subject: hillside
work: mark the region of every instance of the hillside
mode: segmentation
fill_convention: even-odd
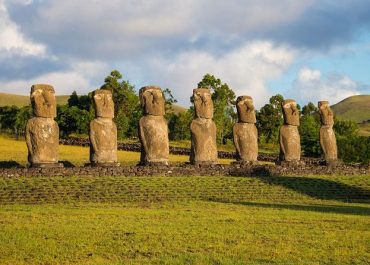
[[[14,105],[18,107],[21,107],[29,104],[30,102],[29,96],[17,95],[16,94],[2,93],[0,91],[0,107],[6,106],[10,106]],[[62,105],[66,104],[68,100],[69,96],[67,95],[58,95],[56,96],[57,104]],[[173,110],[176,114],[180,112],[186,111],[186,108],[183,107],[177,104],[173,104]]]
[[[28,105],[30,103],[30,99],[29,96],[17,95],[16,94],[2,93],[0,91],[0,107],[5,106],[10,106],[14,105],[18,107],[20,107]],[[62,105],[66,104],[68,100],[69,96],[65,95],[58,95],[60,96],[56,96],[57,104]]]
[[[365,121],[370,120],[370,95],[358,95],[354,96],[351,96],[332,106],[331,107],[335,114],[337,118],[349,120],[352,120],[358,123]]]

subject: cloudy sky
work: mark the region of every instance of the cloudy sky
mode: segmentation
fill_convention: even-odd
[[[75,90],[82,95],[99,87],[112,69],[117,69],[138,89],[145,85],[154,84],[171,90],[182,105],[188,106],[191,93],[204,74],[211,73],[230,85],[237,95],[252,95],[258,108],[266,103],[270,96],[279,93],[288,98],[294,98],[301,104],[326,99],[333,104],[353,94],[370,94],[370,0],[362,0],[187,0],[181,1],[166,0],[0,0],[0,92],[23,94],[28,94],[32,83],[50,83],[55,87],[57,94],[69,94]]]

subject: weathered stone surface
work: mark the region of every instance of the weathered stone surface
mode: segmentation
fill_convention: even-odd
[[[96,118],[90,122],[89,139],[90,137],[90,161],[93,165],[110,166],[117,166],[117,129],[116,125],[113,120],[114,114],[114,105],[111,91],[107,90],[99,89],[94,91],[93,97],[94,99],[95,112]]]
[[[212,119],[213,117],[213,112],[214,110],[213,103],[210,90],[206,88],[199,88],[193,90],[193,99],[195,111],[195,115],[197,118]]]
[[[289,125],[283,125],[280,129],[280,160],[283,161],[291,161],[300,160],[301,152],[300,137],[299,133],[298,128],[297,126]]]
[[[337,147],[335,134],[333,130],[334,118],[333,112],[330,108],[328,101],[319,101],[318,104],[320,116],[321,123],[320,134],[320,144],[323,151],[324,159],[328,164],[334,164],[337,160]]]
[[[255,124],[251,123],[244,123],[240,122],[234,124],[233,129],[234,144],[238,155],[238,160],[245,162],[252,162],[257,161],[258,153],[258,133]]]
[[[233,128],[233,132],[234,144],[236,148],[237,156],[239,161],[243,163],[249,163],[257,161],[258,153],[258,134],[257,129],[255,125],[256,120],[255,111],[252,98],[248,96],[241,96],[237,98],[237,103],[236,103],[238,115],[238,122],[234,124]]]
[[[30,95],[31,103],[33,110],[34,116],[38,117],[51,118],[55,118],[56,116],[56,101],[54,88],[52,86],[45,84],[36,84],[31,87],[31,93]]]
[[[90,162],[93,164],[104,164],[108,165],[110,162],[112,165],[117,162],[117,128],[115,124],[112,119],[98,117],[90,122],[90,128],[89,135],[91,144],[90,145]]]
[[[112,96],[112,92],[110,90],[102,89],[98,89],[93,92],[93,96],[95,109],[95,116],[97,117],[114,119],[114,104]]]
[[[139,92],[140,101],[144,111],[144,115],[163,116],[164,116],[165,112],[164,102],[165,104],[165,102],[161,88],[156,86],[148,86],[141,88]]]
[[[280,154],[279,159],[280,161],[295,162],[300,160],[301,152],[300,136],[298,131],[299,121],[299,112],[296,105],[296,101],[288,99],[283,102],[282,106],[284,119],[284,124],[280,129],[280,136],[279,134],[280,142]]]
[[[142,146],[141,153],[141,164],[159,163],[163,163],[167,165],[169,157],[168,127],[166,119],[162,116],[147,115],[141,118],[139,122],[140,132],[140,138]]]
[[[145,115],[139,120],[139,133],[141,144],[141,159],[140,164],[145,165],[161,164],[168,165],[169,153],[168,128],[166,119],[162,116],[165,114],[163,93],[159,87],[152,86],[148,86],[140,89],[139,95]]]
[[[297,105],[295,101],[291,99],[288,99],[284,101],[282,105],[284,121],[284,125],[285,124],[296,126],[299,126],[300,124],[300,119],[299,110],[297,109]]]
[[[26,142],[28,149],[28,161],[32,167],[59,167],[62,165],[58,163],[59,129],[57,124],[54,120],[56,113],[56,105],[55,92],[53,86],[42,84],[41,84],[31,86],[31,92],[30,97],[35,117],[28,120],[26,127]]]
[[[253,103],[253,99],[249,96],[240,96],[237,98],[236,105],[239,122],[248,123],[256,123],[256,118],[255,109]]]
[[[213,103],[211,98],[210,89],[193,89],[193,98],[195,110],[195,114],[196,118],[192,122],[190,127],[191,133],[191,147],[190,162],[193,164],[213,164],[217,163],[217,156],[216,133],[216,126],[212,119],[213,115]]]
[[[38,117],[34,117],[27,122],[26,129],[26,141],[28,149],[28,160],[31,166],[42,166],[42,164],[46,164],[45,166],[49,166],[47,164],[57,166],[58,160],[59,134],[59,129],[57,123],[53,119],[49,118]]]

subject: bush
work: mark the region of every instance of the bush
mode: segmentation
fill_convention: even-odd
[[[339,136],[337,138],[338,154],[339,158],[346,162],[366,163],[370,162],[370,137],[352,135],[347,137]]]

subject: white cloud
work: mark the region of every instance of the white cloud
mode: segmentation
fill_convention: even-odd
[[[360,94],[359,88],[359,84],[346,75],[334,74],[333,73],[326,76],[323,76],[319,70],[305,67],[305,68],[300,69],[297,79],[294,81],[292,89],[288,93],[291,97],[304,104],[308,103],[310,101],[315,104],[321,100],[328,100],[330,104],[334,104],[350,96],[356,95]]]
[[[46,52],[46,47],[41,44],[35,43],[25,38],[17,25],[10,19],[4,2],[0,0],[0,53],[0,57],[11,56],[12,54],[38,56],[44,56]]]
[[[189,99],[192,93],[192,89],[196,88],[197,84],[202,78],[204,74],[209,73],[213,74],[224,82],[228,83],[231,88],[235,91],[237,95],[249,95],[253,97],[257,108],[266,103],[271,95],[271,93],[266,86],[266,81],[278,78],[289,67],[295,56],[294,50],[285,46],[276,46],[272,43],[268,41],[254,41],[246,44],[219,57],[203,51],[194,51],[184,52],[173,58],[156,58],[151,60],[143,71],[147,72],[147,78],[148,82],[173,89],[175,96],[180,99],[180,103],[186,105],[190,104]]]
[[[177,1],[169,0],[157,0],[153,1],[141,0],[132,1],[122,0],[91,0],[50,0],[36,6],[32,10],[32,16],[19,20],[29,34],[46,43],[59,54],[66,54],[89,59],[96,58],[123,59],[140,55],[144,52],[161,53],[169,50],[173,51],[181,49],[187,46],[212,45],[216,46],[224,44],[231,46],[245,41],[245,35],[257,32],[265,32],[286,24],[295,20],[312,4],[313,0],[303,0],[299,1],[281,0],[278,4],[273,0],[260,1],[256,0],[234,0],[230,1],[198,0]]]
[[[106,75],[108,71],[107,66],[101,62],[96,62],[82,61],[80,62],[71,62],[74,68],[64,71],[58,71],[45,74],[26,80],[0,81],[1,92],[21,94],[25,95],[28,94],[32,85],[41,83],[53,85],[58,95],[68,95],[75,91],[79,94],[85,94],[97,88],[91,81],[96,75]],[[103,76],[101,78],[103,81]]]

